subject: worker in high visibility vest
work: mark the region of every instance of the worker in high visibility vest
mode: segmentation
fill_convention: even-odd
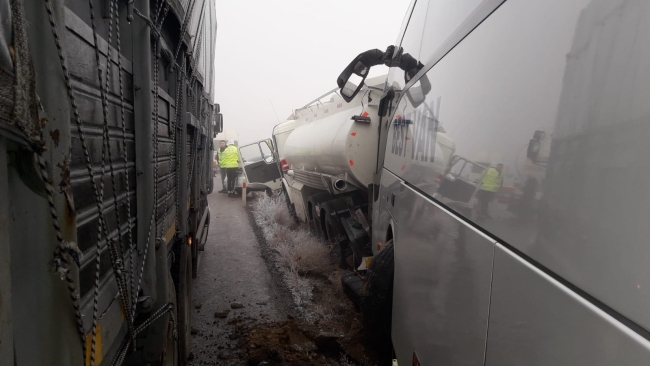
[[[489,211],[489,205],[496,195],[497,192],[503,184],[503,178],[501,173],[503,169],[503,164],[498,164],[496,168],[492,167],[488,168],[483,174],[477,195],[479,205],[478,212],[479,217],[491,218]]]
[[[228,196],[235,196],[235,186],[237,179],[237,168],[239,168],[239,157],[237,148],[234,144],[234,140],[231,139],[227,141],[227,146],[221,154],[220,157],[220,167],[226,169],[227,185]]]

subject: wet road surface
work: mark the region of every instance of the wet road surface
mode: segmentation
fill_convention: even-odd
[[[211,218],[209,234],[205,249],[199,260],[198,278],[193,281],[192,298],[194,306],[192,317],[193,328],[192,349],[193,358],[189,365],[247,365],[247,357],[238,345],[240,335],[238,329],[244,322],[246,325],[286,319],[291,310],[290,300],[284,291],[278,286],[261,255],[261,250],[240,197],[229,197],[225,194],[217,193],[220,187],[220,180],[216,176],[214,192],[208,196]]]

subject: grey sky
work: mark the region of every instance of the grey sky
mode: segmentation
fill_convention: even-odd
[[[294,108],[300,107],[324,93],[336,87],[336,78],[343,69],[357,54],[371,48],[383,49],[394,43],[410,0],[331,0],[327,1],[291,0],[216,0],[216,8],[218,24],[215,63],[215,100],[220,104],[224,119],[224,128],[236,130],[242,143],[270,137],[272,127],[279,122],[268,99],[272,101],[280,121],[284,121]],[[374,67],[369,76],[376,76],[387,72],[387,67]]]

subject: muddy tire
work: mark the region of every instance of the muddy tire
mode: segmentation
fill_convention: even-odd
[[[214,178],[213,180],[214,175],[211,177],[210,177],[207,183],[207,193],[210,194],[213,192],[214,186]]]
[[[175,253],[176,259],[172,266],[172,274],[175,283],[178,307],[177,308],[178,355],[178,365],[182,366],[186,365],[190,353],[191,339],[191,317],[192,299],[191,295],[192,275],[192,253],[190,247],[181,242]]]
[[[323,204],[325,211],[325,231],[327,242],[330,247],[330,254],[339,268],[343,269],[347,269],[348,267],[344,256],[345,248],[349,247],[349,243],[345,231],[337,218],[332,217],[332,213],[337,208],[328,203]]]
[[[288,193],[284,185],[283,186],[283,191],[285,202],[287,206],[287,208],[291,216],[295,221],[297,223],[299,223],[299,219],[296,212],[295,207],[295,206],[291,201],[289,197]]]
[[[191,278],[193,279],[197,278],[198,274],[198,255],[199,257],[198,248],[198,239],[197,239],[196,243],[193,239],[193,243],[191,247]]]
[[[394,272],[394,252],[393,241],[389,240],[383,249],[374,258],[368,270],[367,279],[364,291],[364,299],[362,305],[362,312],[366,329],[383,345],[391,345],[391,328]]]
[[[320,217],[317,213],[316,206],[323,204],[327,201],[331,200],[331,195],[328,193],[319,193],[309,197],[309,202],[311,207],[310,212],[311,218],[309,221],[310,226],[310,230],[312,234],[322,241],[326,241],[325,224],[324,217]]]
[[[325,240],[325,236],[323,232],[322,226],[320,221],[320,217],[317,214],[316,207],[313,203],[311,206],[311,211],[310,230],[314,236],[320,240]]]
[[[328,216],[326,218],[326,228],[328,240],[328,244],[330,247],[330,254],[339,268],[343,269],[347,268],[347,265],[345,259],[342,254],[343,252],[341,245],[343,241],[336,228],[341,225],[333,218]]]

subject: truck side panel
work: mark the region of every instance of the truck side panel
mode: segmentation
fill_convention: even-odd
[[[173,246],[196,232],[199,219],[206,212],[210,146],[214,108],[211,101],[213,45],[216,28],[212,3],[195,7],[189,27],[180,35],[184,6],[165,8],[160,39],[151,36],[150,24],[143,19],[156,11],[148,0],[95,2],[94,9],[88,2],[52,0],[49,15],[45,3],[25,2],[25,34],[14,32],[14,42],[22,37],[25,42],[9,43],[22,56],[14,61],[26,71],[32,62],[37,96],[24,102],[35,110],[36,132],[25,136],[14,120],[1,119],[0,132],[3,182],[0,200],[12,219],[2,223],[8,238],[3,248],[11,274],[2,278],[11,282],[11,297],[4,296],[5,282],[0,290],[15,325],[11,339],[1,338],[3,347],[10,346],[18,365],[82,365],[82,347],[89,353],[93,313],[98,315],[94,364],[110,364],[127,331],[127,322],[132,310],[122,305],[123,298],[132,303],[131,295],[118,296],[118,279],[126,278],[126,293],[140,289],[136,322],[141,322],[174,298],[169,265]],[[158,360],[165,344],[169,314],[164,315],[138,335],[138,349],[131,353],[133,364]],[[177,176],[177,156],[200,144],[193,173]],[[180,145],[187,110],[197,116],[191,146],[184,148]],[[188,186],[191,180],[193,205],[179,204],[178,185]],[[73,97],[69,97],[55,39],[60,40]],[[185,212],[185,224],[180,230],[176,224],[177,211]],[[180,43],[190,39],[189,48],[203,47],[190,55]],[[4,2],[14,7],[15,14],[22,13],[23,2]],[[74,262],[76,244],[81,252],[79,267]],[[74,299],[79,296],[79,316],[75,319]],[[187,66],[185,70],[171,68],[175,61]],[[2,91],[9,86],[3,68]],[[185,73],[184,85],[178,85],[178,75]],[[48,14],[56,23],[54,38]],[[44,181],[52,184],[53,191],[46,192]],[[34,150],[42,152],[37,165]],[[192,103],[185,103],[186,95],[193,95]],[[142,16],[129,12],[134,6]],[[106,230],[99,222],[103,213]],[[21,48],[25,43],[30,48],[23,53]],[[180,112],[178,102],[184,102]]]

